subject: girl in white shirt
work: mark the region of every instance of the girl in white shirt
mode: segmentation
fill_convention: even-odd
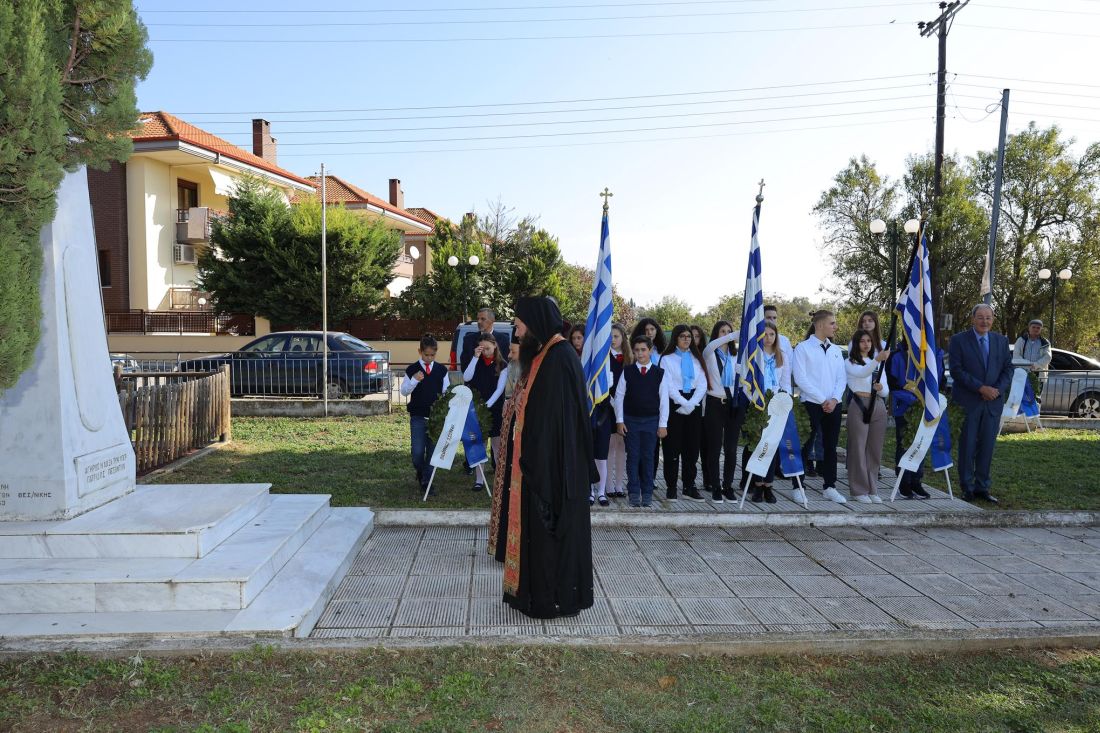
[[[671,341],[661,359],[660,367],[664,370],[670,398],[670,411],[666,437],[662,440],[664,475],[669,499],[677,499],[677,473],[682,474],[684,498],[705,501],[695,485],[702,425],[702,402],[707,392],[707,377],[700,354],[694,343],[690,327],[680,324],[673,329]]]
[[[713,502],[722,504],[725,500],[734,501],[736,497],[733,487],[734,475],[736,467],[736,448],[745,413],[744,406],[738,407],[737,393],[739,388],[736,372],[736,348],[731,348],[736,335],[728,321],[718,321],[712,328],[711,339],[701,353],[709,377],[703,417],[703,464],[704,492],[709,492]],[[724,453],[725,462],[720,478],[718,464]]]
[[[764,393],[791,392],[791,365],[785,358],[780,344],[778,331],[774,325],[766,322],[762,343],[761,366]],[[779,465],[779,451],[776,452],[766,475],[762,477],[755,477],[749,501],[758,502],[776,503],[777,500],[773,492],[773,481]],[[754,447],[749,446],[749,451]]]
[[[606,494],[611,497],[626,498],[627,494],[626,454],[624,438],[617,431],[613,431],[609,439],[607,484],[611,490]],[[624,368],[634,362],[628,342],[625,327],[615,322],[612,326],[612,338],[610,354],[613,379],[610,395],[615,395]]]
[[[879,348],[874,335],[867,330],[858,330],[853,337],[849,350],[849,358],[845,363],[847,383],[850,395],[847,416],[847,456],[846,461],[851,498],[862,503],[882,503],[876,492],[885,429],[887,408],[885,401],[889,393],[885,371],[875,379],[880,364],[889,358],[889,351]],[[865,414],[870,416],[869,422],[865,422]]]

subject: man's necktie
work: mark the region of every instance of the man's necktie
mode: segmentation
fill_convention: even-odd
[[[432,367],[432,365],[433,364],[429,363],[425,365],[425,372],[426,376],[430,376],[430,374]]]
[[[643,376],[645,375],[647,371],[647,367],[646,366],[642,366],[641,368],[640,366],[641,373]]]
[[[988,365],[989,350],[988,341],[988,335],[982,335],[979,339],[980,344],[983,358],[983,365],[987,367]]]

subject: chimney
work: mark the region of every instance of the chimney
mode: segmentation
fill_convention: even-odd
[[[263,119],[256,118],[252,120],[252,149],[254,154],[269,163],[273,165],[277,164],[276,147],[276,140],[271,136],[270,129],[270,122]]]
[[[391,178],[389,181],[389,203],[398,208],[404,209],[403,191],[401,187],[401,183],[399,179]]]

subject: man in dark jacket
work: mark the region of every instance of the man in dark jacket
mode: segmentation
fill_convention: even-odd
[[[958,442],[958,470],[965,500],[982,499],[995,504],[997,500],[990,493],[990,470],[994,446],[998,432],[1005,399],[1011,383],[1013,368],[1006,336],[992,331],[994,313],[991,305],[979,304],[972,309],[972,328],[951,337],[949,348],[949,365],[953,381],[952,401],[964,409],[965,415]]]

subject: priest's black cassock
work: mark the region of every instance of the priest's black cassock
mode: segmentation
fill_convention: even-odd
[[[533,338],[521,343],[521,358],[526,372],[507,407],[504,428],[507,443],[494,497],[489,552],[504,562],[504,601],[528,616],[539,618],[567,617],[593,605],[593,581],[589,497],[590,484],[599,479],[592,456],[592,441],[581,367],[574,348],[560,336],[562,321],[557,305],[548,298],[521,298],[515,312]]]

